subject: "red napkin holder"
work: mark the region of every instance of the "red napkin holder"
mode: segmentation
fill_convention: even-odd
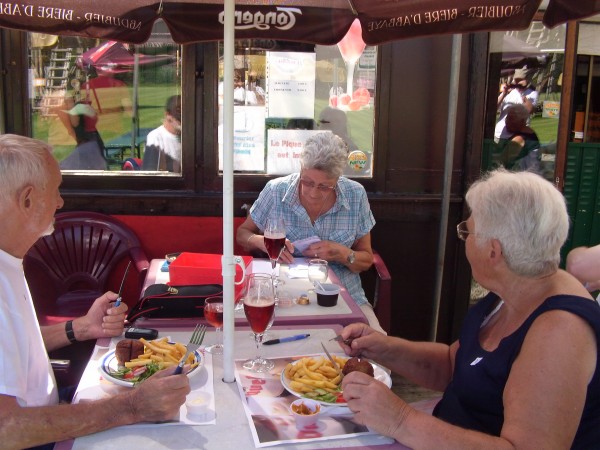
[[[222,268],[222,255],[216,254],[210,254],[182,252],[169,266],[169,284],[174,285],[193,285],[216,284],[223,285]],[[246,269],[247,274],[251,273],[252,256],[242,256]],[[239,282],[243,277],[242,268],[236,264],[236,270],[235,283]],[[243,287],[243,283],[235,286],[235,295],[237,299],[241,293]]]

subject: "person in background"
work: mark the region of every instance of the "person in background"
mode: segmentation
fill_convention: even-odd
[[[589,247],[578,247],[573,249],[568,253],[566,261],[566,270],[579,280],[589,292],[594,292],[600,290],[600,245]],[[600,302],[600,296],[599,294],[596,301]]]
[[[2,332],[0,343],[0,440],[2,448],[26,448],[86,435],[113,427],[139,422],[168,420],[176,416],[190,389],[187,375],[173,375],[167,370],[159,372],[137,387],[97,401],[60,405],[56,385],[47,352],[67,345],[75,341],[122,335],[127,307],[125,303],[115,307],[116,293],[108,292],[97,298],[85,316],[64,323],[41,327],[37,322],[34,306],[23,270],[23,257],[40,237],[52,233],[55,212],[64,205],[59,190],[62,179],[58,164],[52,155],[52,148],[44,142],[21,136],[6,134],[0,137],[0,285],[0,328]]]
[[[280,258],[282,263],[291,263],[295,256],[325,259],[348,292],[364,313],[372,327],[384,332],[379,323],[361,285],[360,272],[369,269],[373,262],[370,232],[375,223],[364,188],[357,182],[341,176],[347,164],[348,149],[341,138],[329,132],[322,132],[313,136],[306,141],[300,157],[300,172],[269,181],[252,206],[244,223],[237,229],[236,242],[250,252],[257,249],[267,253],[262,234],[269,216],[279,216],[284,219],[286,230],[286,246]],[[296,250],[291,242],[318,236],[319,241],[310,245],[301,253]]]
[[[506,126],[509,136],[505,139],[500,139],[497,152],[494,155],[495,163],[501,165],[510,170],[528,170],[537,173],[541,173],[541,166],[539,160],[539,154],[540,142],[536,132],[527,125],[530,113],[523,104],[513,104],[508,107],[505,120]]]
[[[531,85],[528,79],[528,70],[526,66],[521,69],[515,70],[511,84],[504,84],[498,98],[497,104],[500,114],[498,122],[496,123],[494,136],[497,143],[501,139],[507,139],[511,133],[506,129],[505,120],[508,106],[515,104],[523,104],[531,116],[534,112],[537,104],[539,93],[536,91],[535,86]],[[527,123],[529,125],[529,116]]]
[[[181,172],[182,147],[181,142],[181,95],[175,95],[168,98],[165,109],[165,113],[162,125],[150,132],[147,137],[142,162],[142,170]]]
[[[356,421],[411,448],[428,449],[596,449],[600,440],[600,308],[576,278],[559,268],[560,250],[567,237],[569,221],[564,198],[552,184],[537,174],[498,169],[478,180],[467,191],[466,200],[472,215],[457,227],[458,237],[463,240],[474,279],[491,292],[467,311],[458,340],[452,343],[416,342],[381,335],[364,324],[352,324],[342,329],[341,338],[351,340],[350,345],[340,344],[347,354],[372,359],[420,385],[444,392],[432,415],[416,410],[390,391],[384,384],[363,373],[353,372],[345,376],[342,385],[344,395]]]
[[[96,127],[98,120],[98,116],[96,111],[92,106],[89,101],[82,101],[74,102],[73,97],[67,97],[63,106],[57,110],[57,114],[69,133],[76,141],[77,145],[73,151],[64,159],[60,163],[61,170],[107,170],[107,163],[104,155],[105,149],[104,143]]]

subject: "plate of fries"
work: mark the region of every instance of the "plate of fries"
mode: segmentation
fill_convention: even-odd
[[[125,363],[124,367],[119,365],[118,361],[115,354],[115,350],[108,352],[102,359],[99,369],[103,378],[115,384],[128,387],[132,387],[147,378],[149,374],[157,371],[176,366],[179,362],[186,352],[186,345],[176,342],[170,342],[167,336],[156,340],[148,341],[143,338],[139,339],[144,345],[144,353],[137,358]],[[191,365],[191,369],[186,375],[192,376],[200,372],[203,365],[203,356],[200,350],[189,355],[186,364]],[[146,376],[141,376],[144,372]]]
[[[288,391],[297,397],[310,398],[315,400],[326,406],[347,406],[341,387],[341,377],[330,361],[324,356],[316,355],[301,358],[296,361],[287,364],[281,374],[281,382]],[[382,382],[390,389],[392,384],[391,377],[383,367],[375,363],[371,362],[374,369],[374,378]],[[350,358],[345,355],[331,354],[341,370]]]

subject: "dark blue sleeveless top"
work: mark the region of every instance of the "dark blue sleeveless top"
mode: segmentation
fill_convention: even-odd
[[[547,311],[557,309],[568,311],[587,321],[594,330],[599,354],[596,370],[588,387],[586,400],[581,421],[571,449],[600,449],[600,371],[597,366],[600,361],[600,307],[598,303],[578,296],[560,295],[550,297],[534,311],[518,330],[503,339],[496,350],[489,352],[482,349],[479,343],[479,334],[482,321],[492,310],[498,300],[498,295],[491,293],[468,310],[459,338],[460,346],[456,356],[453,378],[445,391],[442,399],[434,409],[433,415],[455,425],[499,436],[503,423],[503,392],[514,361],[518,356],[525,337],[534,320],[541,314]],[[482,359],[472,365],[477,358]]]

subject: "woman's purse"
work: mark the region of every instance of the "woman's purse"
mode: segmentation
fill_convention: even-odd
[[[204,302],[207,297],[222,296],[222,285],[214,284],[198,285],[176,286],[172,286],[164,284],[154,284],[147,287],[141,298],[128,314],[127,319],[130,323],[141,317],[152,318],[172,318],[203,317],[204,313]]]

